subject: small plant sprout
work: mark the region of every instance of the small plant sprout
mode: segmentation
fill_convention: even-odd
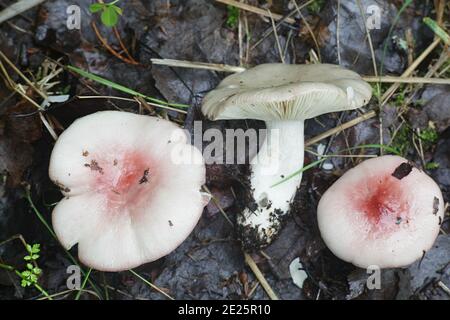
[[[432,246],[438,234],[444,215],[444,203],[442,194],[437,184],[427,175],[404,158],[397,156],[383,156],[364,161],[348,171],[340,178],[325,192],[320,200],[317,211],[319,228],[322,238],[331,251],[338,257],[359,267],[364,268],[374,265],[384,268],[391,268],[407,266],[423,256]]]
[[[102,11],[101,12],[101,20],[104,25],[108,27],[114,27],[118,22],[119,17],[123,12],[121,8],[116,5],[116,3],[120,0],[116,0],[109,3],[94,3],[89,6],[89,8],[90,12],[95,13]]]
[[[51,155],[49,171],[50,178],[60,187],[64,197],[53,210],[52,221],[57,238],[65,248],[69,249],[78,243],[78,253],[80,261],[92,268],[103,271],[122,271],[159,259],[174,250],[190,233],[197,223],[206,204],[204,196],[200,191],[205,179],[205,168],[201,153],[188,142],[186,133],[170,121],[124,112],[112,111],[96,112],[79,119],[63,132],[57,141]],[[191,162],[177,160],[176,154],[190,154]]]
[[[231,5],[228,5],[227,8],[227,17],[226,24],[228,28],[234,29],[238,25],[239,19],[239,8],[236,7]]]
[[[266,121],[267,136],[257,155],[251,162],[250,190],[253,200],[238,217],[238,229],[245,250],[254,250],[270,244],[281,228],[282,219],[288,211],[292,200],[301,181],[301,173],[280,184],[276,183],[290,175],[302,167],[304,154],[304,120],[326,113],[354,109],[362,106],[369,102],[372,92],[371,87],[357,74],[336,65],[323,64],[309,65],[263,64],[238,74],[231,75],[223,80],[216,89],[206,95],[203,102],[202,111],[209,118],[213,120],[240,119],[256,119]]]
[[[39,257],[40,248],[40,244],[35,244],[31,245],[27,244],[26,249],[28,253],[24,258],[26,262],[26,270],[20,272],[21,278],[22,278],[21,283],[21,287],[26,287],[37,284],[38,279],[42,272],[42,270],[37,266],[36,262]]]

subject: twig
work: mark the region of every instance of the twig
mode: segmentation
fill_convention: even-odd
[[[305,146],[309,146],[314,144],[332,135],[340,132],[356,125],[360,123],[376,116],[376,112],[374,111],[370,111],[356,118],[342,124],[332,129],[328,130],[323,133],[316,136],[306,141],[305,142]]]
[[[268,15],[269,15],[273,30],[275,39],[279,53],[281,62],[285,64],[285,60],[279,39],[277,30],[273,16],[270,10],[267,10]]]
[[[255,275],[258,280],[261,284],[261,285],[272,300],[279,300],[278,296],[274,292],[257,265],[250,255],[248,253],[244,253],[245,261]]]
[[[376,112],[372,110],[366,113],[355,119],[349,121],[335,128],[329,130],[317,136],[312,138],[305,142],[305,146],[308,146],[318,142],[336,133],[351,127],[361,122],[376,116]],[[440,37],[430,44],[428,48],[424,50],[420,56],[409,66],[402,75],[401,78],[409,77],[412,73],[420,64],[436,47],[440,42]],[[395,92],[399,88],[399,83],[394,83],[383,95],[381,98],[382,105],[385,105],[390,98]]]
[[[412,73],[423,61],[437,46],[440,42],[441,40],[442,39],[438,38],[431,43],[421,54],[405,71],[401,76],[402,78],[409,77]],[[382,105],[384,105],[390,98],[393,95],[400,85],[397,83],[395,83],[384,93],[381,99],[382,101]]]
[[[138,278],[155,290],[162,294],[170,300],[175,300],[174,298],[152,283],[144,278],[134,271],[134,270],[131,269],[128,271]]]
[[[194,62],[182,60],[168,59],[157,59],[155,58],[150,60],[153,64],[160,65],[175,67],[189,68],[210,70],[222,72],[237,73],[244,72],[246,68],[237,66],[233,66],[229,65],[200,62]],[[417,77],[411,77],[403,76],[399,77],[395,76],[362,76],[363,80],[370,82],[393,83],[403,83],[426,84],[439,84],[450,85],[450,79],[437,78]]]
[[[337,52],[338,62],[340,66],[341,64],[340,45],[340,11],[341,5],[340,0],[338,0],[337,3],[337,12],[336,31],[336,38]]]
[[[406,77],[384,76],[378,77],[374,76],[364,76],[363,79],[364,80],[368,82],[372,82],[393,83],[402,83],[425,84],[439,84],[450,85],[450,79],[437,78],[417,77]]]
[[[0,24],[7,20],[8,20],[40,4],[46,0],[20,0],[0,12]]]
[[[48,98],[47,95],[37,88],[35,86],[18,68],[14,65],[4,53],[0,50],[0,56],[16,73],[32,88],[43,98],[46,99]]]
[[[258,14],[265,17],[270,17],[269,13],[265,10],[260,8],[236,1],[232,0],[216,0],[216,3],[217,2],[233,6],[243,10]],[[280,14],[272,13],[273,19],[278,21],[284,19],[284,21],[290,24],[295,24],[295,19],[291,18],[285,18],[281,15]]]
[[[272,300],[278,300],[277,296],[273,290],[256,264],[252,257],[248,254],[244,252],[245,263],[247,263],[257,279],[261,284],[264,289],[268,295]],[[208,192],[211,196],[213,200],[217,207],[229,224],[233,227],[234,225],[233,223],[226,214],[219,202],[215,198],[207,187],[208,186],[203,186],[204,190]],[[262,255],[266,256],[266,254],[261,251]],[[235,195],[233,191],[234,197]]]
[[[321,61],[321,57],[319,44],[316,38],[314,33],[311,28],[308,22],[305,18],[301,12],[301,10],[296,1],[297,0],[292,0],[292,2],[294,5],[299,15],[309,32],[316,47],[316,48],[318,55],[319,61]]]
[[[113,27],[113,31],[116,38],[119,42],[119,44],[122,49],[131,61],[136,64],[139,64],[139,62],[138,62],[133,58],[124,44],[116,27]]]
[[[181,60],[167,59],[161,59],[153,58],[151,60],[152,64],[158,65],[162,65],[174,67],[190,68],[199,69],[203,69],[216,71],[223,72],[238,73],[247,70],[243,67],[233,66],[223,64],[219,64],[199,62],[194,62]]]
[[[439,287],[450,296],[450,289],[441,281],[439,281],[438,284]]]
[[[260,43],[261,43],[269,36],[273,33],[273,28],[268,28],[270,29],[266,30],[258,41],[252,45],[251,50],[255,49]],[[298,10],[292,10],[292,11],[277,22],[276,26],[277,30],[285,21],[285,19],[292,17],[297,11]],[[305,3],[299,6],[299,8],[300,10],[317,0],[310,0]]]
[[[107,42],[102,36],[99,31],[94,21],[92,21],[91,25],[97,37],[105,48],[112,54],[119,59],[129,64],[136,65],[140,64],[134,60],[135,59],[131,60],[129,59],[116,52]]]

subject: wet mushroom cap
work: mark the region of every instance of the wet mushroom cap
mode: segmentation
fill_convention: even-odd
[[[104,111],[95,113],[77,120],[63,132],[56,143],[51,156],[49,171],[50,178],[60,187],[65,197],[61,200],[52,213],[52,220],[55,233],[64,247],[68,249],[78,243],[79,258],[85,264],[98,270],[109,271],[126,270],[157,259],[171,252],[188,236],[198,222],[205,203],[200,191],[205,178],[205,170],[201,153],[187,142],[187,138],[183,131],[171,122],[151,117],[116,111]],[[191,163],[180,163],[173,158],[181,153],[188,154],[193,157]]]
[[[398,267],[406,266],[421,258],[432,246],[438,234],[444,213],[444,204],[442,194],[437,184],[427,174],[413,166],[404,158],[397,156],[382,156],[365,161],[348,171],[340,178],[325,192],[320,200],[317,213],[319,226],[322,238],[333,253],[338,257],[357,266],[364,268],[373,265],[383,268]]]
[[[213,120],[224,119],[257,119],[266,121],[275,120],[302,120],[312,118],[325,113],[353,109],[363,106],[370,100],[372,93],[371,87],[356,73],[336,65],[327,64],[295,65],[271,63],[259,65],[246,71],[229,76],[222,81],[217,88],[206,95],[203,102],[202,110],[205,115]]]

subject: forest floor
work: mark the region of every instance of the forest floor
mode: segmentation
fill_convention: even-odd
[[[448,205],[450,198],[450,84],[450,71],[449,31],[450,2],[444,1],[358,0],[354,1],[292,0],[267,1],[145,0],[120,1],[116,4],[124,10],[115,27],[106,27],[99,14],[89,12],[90,0],[48,0],[0,24],[0,268],[0,299],[167,299],[167,295],[181,299],[450,299],[450,219]],[[368,105],[355,111],[327,114],[307,121],[305,128],[306,149],[305,164],[316,162],[319,149],[327,156],[347,149],[346,155],[326,159],[327,166],[319,165],[305,171],[290,214],[278,238],[268,248],[244,256],[233,226],[224,215],[234,223],[240,199],[236,197],[248,172],[248,165],[207,165],[206,185],[214,198],[207,206],[199,223],[187,240],[168,256],[130,271],[115,273],[91,271],[81,293],[67,288],[67,267],[78,263],[76,248],[67,253],[52,235],[50,220],[52,208],[62,198],[58,189],[48,178],[48,165],[55,138],[77,118],[101,110],[122,110],[165,118],[192,131],[194,121],[202,121],[203,130],[210,128],[263,128],[264,124],[258,121],[208,121],[200,112],[202,97],[238,66],[246,68],[267,62],[281,62],[293,64],[335,63],[356,71],[372,84],[374,96]],[[384,146],[409,159],[433,178],[440,186],[446,202],[446,215],[434,246],[421,260],[406,268],[381,270],[381,290],[366,289],[367,272],[337,258],[325,246],[317,228],[316,207],[321,195],[343,173],[368,157],[390,152]],[[28,253],[26,244],[40,244],[37,264],[42,271],[37,282],[23,288],[21,272],[27,268],[24,258]],[[151,59],[170,59],[217,64],[214,70],[166,65]],[[290,266],[298,257],[308,277],[300,288],[294,284]],[[80,29],[68,28],[68,7],[75,4],[80,8]],[[137,93],[173,103],[184,104],[189,108],[168,108],[144,97],[137,98]],[[15,1],[0,0],[0,11]],[[392,83],[382,77],[398,77]],[[92,73],[111,82],[93,78]],[[369,147],[347,150],[364,144]]]

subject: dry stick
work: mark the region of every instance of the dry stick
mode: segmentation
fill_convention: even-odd
[[[41,91],[37,88],[35,86],[18,68],[14,65],[4,53],[0,50],[0,56],[25,82],[39,94],[42,98],[46,99],[48,98],[46,94]]]
[[[113,31],[116,38],[119,42],[119,44],[122,49],[131,61],[136,64],[139,64],[139,62],[138,62],[133,58],[124,44],[120,35],[117,28],[115,27],[113,27]]]
[[[271,28],[264,32],[264,33],[258,41],[252,45],[251,50],[255,49],[260,43],[261,43],[269,36],[273,33],[273,29]],[[279,20],[277,24],[276,25],[277,29],[284,21],[285,23],[285,19],[289,18],[293,15],[295,14],[296,10],[292,10],[290,13],[283,17],[283,19]],[[299,6],[299,8],[300,10],[317,0],[310,0]]]
[[[277,30],[273,16],[270,10],[267,10],[268,14],[269,15],[273,30],[276,42],[280,57],[281,62],[282,62],[284,65],[285,61],[283,53],[279,39]]]
[[[274,292],[256,264],[254,260],[252,258],[248,253],[244,253],[245,261],[253,272],[260,283],[268,295],[272,300],[279,300],[278,296]]]
[[[359,6],[360,13],[363,19],[363,22],[368,40],[369,47],[370,49],[373,67],[374,75],[378,77],[378,71],[375,54],[371,34],[366,22],[367,20],[364,10],[361,3],[361,0],[357,0],[358,8]],[[379,137],[380,145],[384,145],[383,136],[383,120],[382,116],[383,106],[380,100],[378,100],[378,108],[379,114],[378,118],[379,124]],[[379,82],[377,86],[378,93],[381,89]],[[379,150],[381,157],[384,153],[383,149]]]
[[[247,68],[222,64],[207,63],[201,62],[194,62],[181,60],[167,59],[157,59],[155,58],[150,61],[156,65],[162,65],[174,67],[201,69],[223,72],[236,73],[244,72]],[[421,77],[408,77],[400,76],[402,77],[392,76],[383,76],[379,77],[373,76],[362,76],[363,80],[370,82],[394,83],[435,84],[446,84],[450,85],[450,79],[435,78]]]
[[[5,80],[9,86],[11,90],[12,90],[17,93],[33,105],[39,110],[43,110],[42,106],[41,106],[31,98],[29,97],[28,96],[23,88],[20,84],[16,84],[9,76],[3,64],[0,59],[0,70],[5,74],[3,75],[7,78]],[[42,114],[40,111],[39,114],[41,120],[46,128],[49,132],[52,137],[56,140],[58,138],[55,132],[47,120]],[[25,80],[26,79],[29,83],[29,80],[22,74]],[[1,52],[0,50],[0,54],[2,54]],[[35,90],[39,91],[35,88]]]
[[[341,64],[340,45],[340,9],[341,5],[340,0],[338,0],[337,5],[337,12],[336,31],[336,38],[337,52],[338,62],[340,66]]]
[[[305,18],[301,12],[301,10],[296,1],[297,0],[292,0],[292,2],[301,18],[312,38],[317,50],[319,61],[321,61],[321,57],[320,48],[317,40],[308,22]]]
[[[439,84],[450,85],[450,79],[435,78],[419,77],[406,77],[384,76],[378,77],[374,76],[364,76],[363,79],[364,80],[368,82],[372,82],[393,83],[401,83],[424,84]]]
[[[450,296],[450,289],[441,281],[439,281],[438,284],[439,287]]]
[[[142,276],[135,272],[134,270],[130,269],[128,271],[152,288],[166,297],[170,300],[175,300],[172,296],[167,293],[160,288],[149,281]]]
[[[308,146],[318,142],[336,133],[351,127],[361,122],[376,116],[376,112],[372,110],[366,113],[355,119],[349,121],[335,128],[329,130],[317,136],[310,139],[305,142],[305,146]],[[440,42],[440,38],[438,38],[426,49],[421,54],[406,71],[402,74],[401,78],[409,77],[412,73],[420,64],[433,50]],[[385,105],[390,98],[395,92],[398,88],[400,84],[395,83],[385,92],[381,98],[381,106]]]
[[[233,6],[238,8],[244,10],[251,12],[270,18],[270,15],[266,10],[253,6],[243,3],[238,2],[233,0],[216,0],[216,2],[217,2]],[[281,14],[272,13],[272,16],[274,20],[281,20],[284,18]],[[294,24],[296,22],[295,19],[291,18],[286,18],[283,20],[290,24]]]
[[[0,12],[0,24],[5,21],[14,17],[40,4],[46,0],[21,0],[11,5]]]
[[[268,295],[272,300],[279,300],[278,296],[275,293],[256,264],[252,257],[248,254],[244,252],[245,261],[248,265]],[[203,187],[205,191],[206,191],[210,194],[213,201],[221,213],[230,225],[233,227],[233,223],[226,214],[219,202],[212,194],[205,184]],[[266,256],[262,251],[261,253]]]
[[[406,71],[402,74],[402,78],[410,76],[412,73],[420,64],[437,46],[440,43],[441,39],[439,38],[433,41],[412,64],[408,67]],[[384,105],[395,92],[397,90],[400,85],[397,83],[393,85],[383,94],[381,101],[382,99],[382,105]]]
[[[153,58],[151,60],[152,64],[169,66],[174,67],[190,68],[197,69],[202,69],[223,72],[238,73],[247,70],[243,67],[233,66],[223,64],[219,64],[199,62],[194,62],[181,60],[167,59],[159,59]]]
[[[310,146],[332,135],[340,132],[356,125],[375,116],[377,112],[373,111],[370,111],[356,118],[342,124],[336,127],[305,141],[305,146]]]

